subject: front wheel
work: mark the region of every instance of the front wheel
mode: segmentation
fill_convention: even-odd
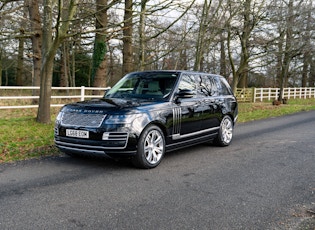
[[[140,136],[138,143],[137,155],[132,159],[133,164],[137,167],[148,169],[153,168],[159,165],[165,153],[165,140],[164,135],[161,129],[158,127],[154,125],[150,125],[144,130]]]
[[[234,126],[232,120],[229,116],[224,116],[221,122],[219,131],[218,135],[214,141],[215,143],[216,144],[220,146],[227,146],[231,143],[233,135],[233,130]]]

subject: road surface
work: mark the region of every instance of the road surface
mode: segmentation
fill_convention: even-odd
[[[314,229],[315,223],[312,213],[315,209],[315,110],[287,116],[239,124],[235,128],[234,139],[229,147],[220,147],[200,145],[167,154],[161,164],[157,168],[150,170],[142,170],[136,169],[126,161],[117,162],[109,159],[78,159],[65,156],[24,161],[10,164],[0,164],[0,229],[132,229],[136,230],[145,229],[179,229],[206,229],[303,229]]]

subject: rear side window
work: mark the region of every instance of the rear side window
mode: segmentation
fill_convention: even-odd
[[[196,93],[197,97],[212,97],[224,95],[232,95],[230,87],[224,78],[218,77],[219,76],[196,74],[184,74],[179,84],[179,89],[188,89]]]
[[[208,76],[203,75],[199,77],[199,82],[198,80],[199,86],[199,91],[198,91],[201,96],[205,97],[214,96],[218,96],[218,88],[215,80],[213,77],[209,76]]]
[[[217,80],[220,81],[220,87],[221,85],[220,94],[223,95],[232,95],[232,91],[228,83],[224,78],[219,78],[219,76]]]

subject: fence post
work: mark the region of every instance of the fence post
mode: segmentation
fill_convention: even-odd
[[[308,98],[307,97],[308,88],[304,88],[304,99]]]
[[[256,89],[254,86],[252,89],[252,102],[255,102],[256,100]]]
[[[288,94],[287,99],[290,99],[291,93],[291,87],[289,87],[288,90]]]
[[[85,97],[85,86],[81,86],[81,101],[84,101]]]

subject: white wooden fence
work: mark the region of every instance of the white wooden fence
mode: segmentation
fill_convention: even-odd
[[[315,87],[301,87],[297,88],[284,88],[282,98],[292,99],[301,98],[299,99],[315,98]],[[268,100],[268,101],[272,100],[276,100],[279,96],[280,92],[280,88],[254,88],[254,93],[253,102],[260,101]]]
[[[39,92],[39,87],[22,87],[4,86],[0,86],[0,109],[9,109],[32,108],[37,108],[38,104],[33,103],[39,100],[39,96],[32,96],[34,91]],[[67,103],[71,101],[76,101],[80,100],[83,101],[87,99],[97,98],[101,98],[104,94],[105,90],[110,88],[102,88],[88,87],[82,86],[80,87],[52,87],[52,97],[51,95],[52,102],[51,107],[60,107]],[[94,95],[93,92],[100,91],[99,94]],[[63,103],[57,103],[61,101]]]
[[[280,92],[280,88],[243,88],[241,89],[237,89],[236,96],[238,99],[238,101],[248,102],[269,101],[277,100],[279,96]],[[295,99],[297,98],[302,99],[315,98],[315,87],[297,87],[295,88],[284,88],[282,98],[291,99]]]
[[[39,106],[35,102],[39,100],[39,96],[32,96],[34,91],[35,90],[39,91],[39,87],[22,87],[4,86],[0,86],[0,109],[10,109],[31,108],[35,108]],[[83,86],[79,87],[52,87],[52,107],[60,107],[69,102],[72,101],[84,100],[94,98],[100,98],[104,95],[104,91],[110,88],[102,88],[86,87]],[[278,98],[280,90],[279,88],[245,88],[243,89],[238,89],[236,93],[237,98],[240,102],[245,101],[255,102],[264,101],[270,101],[275,100]],[[299,88],[284,88],[283,93],[283,98],[291,99],[292,98],[299,98],[304,99],[311,98],[315,98],[315,87],[301,87]],[[96,91],[100,91],[100,95],[95,95],[91,93]]]

